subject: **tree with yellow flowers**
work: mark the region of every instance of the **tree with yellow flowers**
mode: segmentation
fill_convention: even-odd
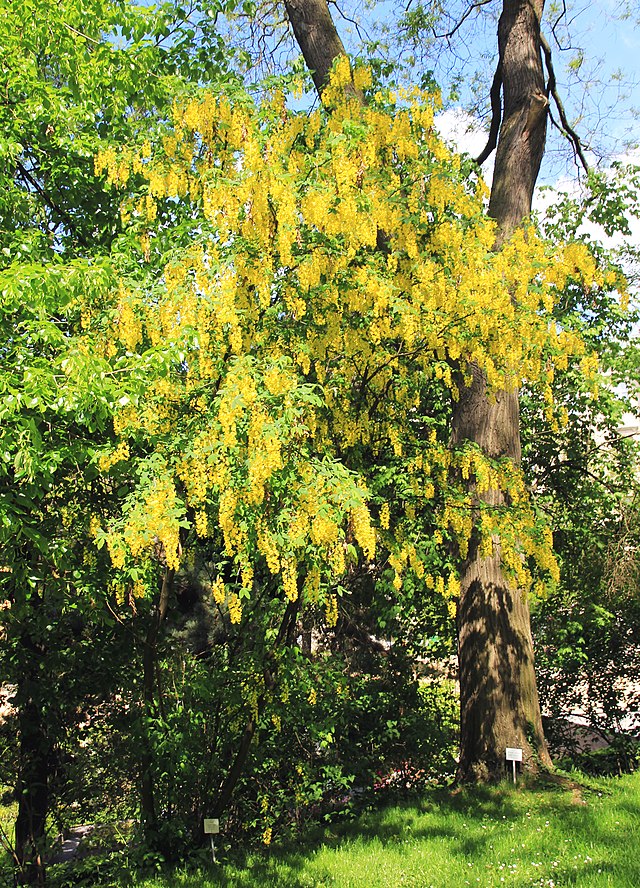
[[[131,784],[139,780],[147,836],[176,857],[204,814],[229,812],[229,829],[251,830],[267,843],[282,825],[340,797],[353,779],[362,787],[413,758],[440,776],[452,767],[452,733],[432,753],[424,736],[454,722],[453,693],[424,706],[425,686],[408,677],[434,630],[424,628],[435,613],[440,636],[464,638],[463,736],[472,737],[458,774],[473,778],[483,763],[500,771],[507,728],[495,700],[506,701],[520,726],[507,745],[530,743],[517,685],[534,701],[527,600],[557,581],[549,527],[532,505],[519,463],[517,391],[522,384],[544,429],[562,443],[567,412],[553,398],[571,373],[581,376],[581,398],[593,405],[594,365],[569,316],[610,312],[621,281],[565,230],[558,248],[526,224],[527,187],[507,230],[471,161],[454,156],[433,133],[437,95],[383,90],[364,67],[349,68],[340,40],[326,40],[317,64],[308,56],[309,14],[324,14],[325,37],[332,27],[326,0],[289,0],[284,4],[323,102],[319,111],[291,111],[287,79],[257,102],[234,84],[216,17],[233,9],[229,0],[183,9],[39,3],[27,39],[10,14],[0,36],[8,59],[4,180],[0,317],[3,336],[0,378],[0,588],[4,678],[14,686],[15,730],[3,732],[0,781],[14,782],[18,807],[14,854],[17,878],[43,883],[49,812],[82,794],[82,812],[91,820],[101,803],[136,817]],[[475,566],[484,566],[485,611],[475,614]],[[510,92],[504,128],[509,122],[529,107]],[[525,120],[540,135],[539,92]],[[505,0],[504,8],[530,15],[534,5]],[[542,151],[540,139],[524,139],[526,150]],[[227,87],[199,89],[206,76]],[[506,405],[509,422],[495,430]]]
[[[154,587],[161,568],[166,590],[198,541],[207,545],[218,566],[211,593],[232,624],[242,625],[243,610],[268,584],[285,620],[309,604],[324,607],[327,624],[336,623],[341,578],[358,562],[372,562],[383,547],[398,591],[409,573],[428,595],[445,597],[453,614],[460,586],[455,570],[433,571],[416,530],[416,509],[433,516],[433,544],[446,552],[453,545],[464,559],[472,536],[486,559],[499,547],[505,576],[526,593],[558,579],[549,529],[531,505],[520,469],[508,458],[492,458],[470,441],[453,448],[420,409],[425,390],[436,382],[456,404],[476,367],[485,375],[489,399],[526,384],[546,392],[549,420],[561,424],[566,418],[554,408],[551,387],[556,369],[578,360],[587,378],[596,368],[577,334],[553,322],[554,303],[569,280],[587,289],[619,284],[615,274],[601,272],[587,249],[573,242],[560,249],[545,243],[531,226],[520,229],[495,253],[496,224],[484,213],[484,182],[439,140],[432,127],[437,95],[376,91],[367,67],[352,68],[343,55],[323,93],[323,108],[306,114],[288,109],[285,95],[276,89],[259,105],[243,93],[204,92],[173,105],[170,123],[159,137],[120,151],[104,150],[95,165],[123,195],[122,216],[139,242],[139,262],[124,273],[107,309],[86,309],[86,344],[124,373],[114,423],[118,441],[101,455],[103,473],[125,471],[132,485],[118,517],[93,523],[94,540],[109,551],[113,568],[138,592]],[[387,452],[403,461],[408,491],[389,502],[367,466]],[[253,674],[244,744],[250,745],[259,706],[275,677]],[[232,785],[225,781],[218,798],[226,801]],[[166,610],[166,594],[158,605],[158,622]]]
[[[263,558],[291,600],[301,593],[293,579],[318,569],[322,597],[345,568],[345,542],[355,542],[366,559],[375,556],[375,536],[366,485],[337,456],[360,444],[411,456],[410,472],[426,501],[451,487],[440,507],[441,534],[452,534],[463,551],[471,530],[469,502],[453,479],[475,476],[480,491],[504,486],[511,498],[504,557],[518,582],[531,584],[521,555],[532,555],[553,574],[548,543],[531,511],[520,474],[510,463],[493,463],[471,446],[452,454],[433,432],[418,442],[405,421],[418,403],[422,380],[441,379],[455,401],[460,396],[452,367],[464,375],[470,362],[482,367],[492,388],[516,387],[524,380],[548,387],[555,368],[580,355],[585,373],[593,364],[577,336],[548,320],[555,296],[571,275],[596,286],[603,281],[588,251],[574,244],[552,257],[533,229],[520,231],[498,255],[493,254],[494,225],[482,211],[483,183],[465,172],[432,131],[434,98],[419,93],[377,97],[363,110],[343,92],[350,68],[345,58],[334,74],[332,113],[291,114],[279,92],[260,106],[206,93],[173,109],[174,129],[156,149],[99,155],[96,162],[119,187],[139,175],[146,183],[143,195],[125,210],[138,227],[143,257],[152,260],[158,205],[187,202],[198,219],[194,242],[164,264],[153,286],[124,279],[114,298],[102,347],[105,358],[127,356],[136,388],[123,397],[116,416],[117,447],[101,458],[104,471],[128,457],[132,441],[148,450],[140,482],[117,524],[95,530],[118,568],[146,559],[160,546],[168,568],[177,570],[182,560],[181,526],[204,538],[219,531],[238,574],[225,592],[233,603],[251,594],[254,559]],[[482,518],[484,546],[489,546],[502,517],[488,509]],[[384,252],[375,248],[379,231],[390,232]],[[355,83],[367,87],[369,72],[358,69]]]

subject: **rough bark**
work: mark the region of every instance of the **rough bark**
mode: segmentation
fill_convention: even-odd
[[[467,557],[461,568],[461,594],[458,613],[461,698],[461,757],[458,777],[462,780],[494,779],[504,774],[505,748],[510,745],[524,749],[524,767],[532,771],[551,764],[544,739],[537,692],[528,605],[521,591],[511,589],[501,569],[498,540],[492,558],[480,558],[477,541],[472,539]],[[496,250],[530,214],[533,192],[545,147],[547,102],[540,49],[540,18],[545,0],[504,0],[498,31],[500,77],[503,93],[503,108],[489,212],[497,223]],[[499,392],[495,399],[488,398],[484,376],[477,367],[471,367],[472,385],[463,389],[453,417],[452,445],[474,440],[489,457],[510,457],[517,465],[520,461],[519,404],[516,392]],[[325,0],[286,0],[285,7],[307,65],[314,73],[314,82],[320,94],[334,58],[344,51]],[[501,492],[493,491],[485,500],[496,506],[504,504]]]
[[[498,31],[498,39],[503,95],[503,113],[497,148],[489,208],[489,215],[498,222],[497,248],[506,240],[531,212],[532,197],[545,148],[548,106],[540,45],[540,19],[544,5],[543,0],[504,0]]]
[[[502,574],[499,540],[495,539],[492,557],[480,557],[477,540],[474,535],[461,570],[461,592],[458,609],[458,644],[460,679],[461,734],[458,778],[463,781],[491,780],[504,776],[506,747],[523,748],[523,768],[531,772],[551,764],[544,739],[536,683],[528,603],[521,590],[512,588]],[[493,403],[488,399],[484,377],[478,368],[473,368],[473,384],[463,390],[453,418],[452,444],[472,439],[492,458],[508,456],[517,464],[520,460],[519,415],[518,395],[514,392],[498,392]],[[502,491],[493,490],[483,496],[484,502],[491,506],[506,505]]]
[[[512,589],[502,573],[498,540],[491,558],[481,557],[474,538],[461,571],[461,593],[458,611],[458,631],[461,701],[461,750],[458,776],[460,780],[496,779],[504,774],[506,746],[523,748],[523,767],[531,772],[551,765],[544,738],[537,691],[528,603],[521,590]],[[544,0],[504,0],[498,31],[501,76],[503,87],[503,115],[499,133],[489,213],[497,221],[496,250],[530,214],[533,192],[544,152],[548,101],[546,95],[540,47],[540,21]],[[485,379],[478,367],[473,368],[471,386],[462,390],[459,403],[454,407],[451,442],[456,446],[466,440],[474,441],[491,458],[509,457],[516,464],[521,463],[518,392],[499,392],[495,400],[488,398]],[[497,490],[482,498],[491,506],[505,505],[504,496]]]
[[[345,54],[344,46],[334,25],[326,0],[285,0],[285,9],[296,39],[318,92],[321,96],[333,63],[338,57]]]

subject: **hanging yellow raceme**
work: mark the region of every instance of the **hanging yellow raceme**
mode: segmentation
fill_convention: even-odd
[[[129,211],[137,218],[143,253],[153,258],[154,230],[171,206],[189,205],[196,241],[155,271],[153,293],[127,282],[118,295],[105,353],[163,354],[151,376],[145,403],[123,405],[116,422],[121,439],[142,437],[162,454],[168,476],[156,476],[110,537],[110,550],[118,560],[148,556],[159,542],[171,567],[180,564],[179,526],[192,524],[199,536],[218,537],[237,574],[238,587],[249,593],[254,562],[262,559],[291,602],[298,596],[325,603],[328,621],[337,620],[337,602],[330,585],[348,566],[347,544],[353,539],[367,559],[375,557],[376,535],[365,483],[338,458],[353,447],[386,448],[407,461],[413,494],[408,519],[417,506],[435,511],[438,539],[453,538],[464,554],[473,528],[471,501],[455,477],[474,481],[479,494],[500,487],[508,492],[512,508],[507,519],[484,508],[475,525],[488,555],[498,534],[505,567],[524,588],[532,584],[525,560],[530,556],[552,577],[556,571],[549,539],[531,510],[521,472],[508,462],[495,463],[471,447],[452,454],[435,435],[416,436],[409,421],[425,382],[438,379],[454,400],[472,362],[484,371],[491,391],[552,383],[554,369],[581,355],[583,372],[595,378],[595,367],[576,333],[558,328],[550,317],[559,291],[572,279],[587,289],[604,284],[589,250],[577,243],[551,251],[532,227],[519,229],[498,253],[493,252],[494,224],[484,212],[485,187],[438,138],[432,125],[437,98],[418,91],[373,96],[364,108],[344,90],[351,77],[346,60],[339,62],[323,98],[332,111],[292,112],[279,92],[259,104],[206,92],[173,107],[171,132],[158,144],[98,155],[95,167],[121,188],[135,175],[147,184]],[[423,578],[425,564],[401,538],[391,560],[398,587],[407,568]],[[455,599],[455,578],[439,578],[443,598]],[[389,505],[382,506],[377,527],[390,529]],[[240,620],[241,600],[227,596],[233,620]],[[358,90],[370,86],[370,72],[358,68]],[[104,456],[105,470],[122,456],[116,452]]]

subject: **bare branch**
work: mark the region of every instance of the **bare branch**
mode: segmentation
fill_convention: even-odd
[[[548,81],[547,88],[548,92],[553,98],[558,111],[561,127],[561,131],[571,143],[575,154],[584,168],[585,172],[589,172],[589,166],[584,153],[582,143],[577,133],[571,126],[569,122],[563,105],[558,92],[555,71],[553,65],[552,52],[549,43],[541,33],[540,38],[540,44],[543,51],[548,77]]]
[[[499,60],[494,76],[491,88],[490,95],[492,114],[490,130],[487,143],[481,154],[474,160],[480,167],[495,149],[497,144],[502,115],[501,90],[502,86],[502,70],[501,63]]]
[[[85,239],[81,236],[76,227],[76,223],[66,210],[59,206],[24,166],[20,161],[16,161],[16,166],[25,181],[30,184],[46,205],[65,223],[81,245],[86,248],[88,245]]]
[[[557,32],[557,30],[562,20],[565,18],[564,27],[568,30],[578,17],[588,10],[590,4],[587,4],[580,9],[570,18],[568,18],[568,10],[566,4],[563,0],[562,9],[551,26],[551,30],[556,44],[559,50],[564,52],[574,48],[572,44],[570,34],[568,37],[568,44],[563,46]]]
[[[566,48],[561,45],[560,40],[557,34],[557,29],[562,19],[566,17],[567,13],[567,8],[565,0],[563,0],[562,5],[562,9],[556,18],[551,25],[551,30],[558,49],[562,51],[562,50]]]
[[[433,36],[438,39],[449,39],[454,36],[464,23],[472,14],[476,10],[492,2],[492,0],[477,0],[477,2],[472,3],[463,14],[450,31],[442,34],[437,34],[433,28]]]
[[[335,8],[342,19],[354,26],[360,40],[363,41],[370,39],[368,34],[363,34],[363,30],[359,22],[355,19],[350,17],[344,13],[338,4],[337,0],[328,0],[328,5],[335,7]]]
[[[562,5],[562,9],[553,23],[552,28],[555,35],[555,29],[563,18],[567,15],[567,8],[565,0],[563,0]]]
[[[65,27],[73,33],[78,36],[97,46],[107,45],[101,41],[94,38],[80,31],[66,22],[64,22]]]

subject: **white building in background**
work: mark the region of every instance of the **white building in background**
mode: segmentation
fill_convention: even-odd
[[[626,414],[623,418],[625,424],[616,429],[621,438],[632,438],[636,440],[640,440],[640,419],[636,416],[632,414]]]

